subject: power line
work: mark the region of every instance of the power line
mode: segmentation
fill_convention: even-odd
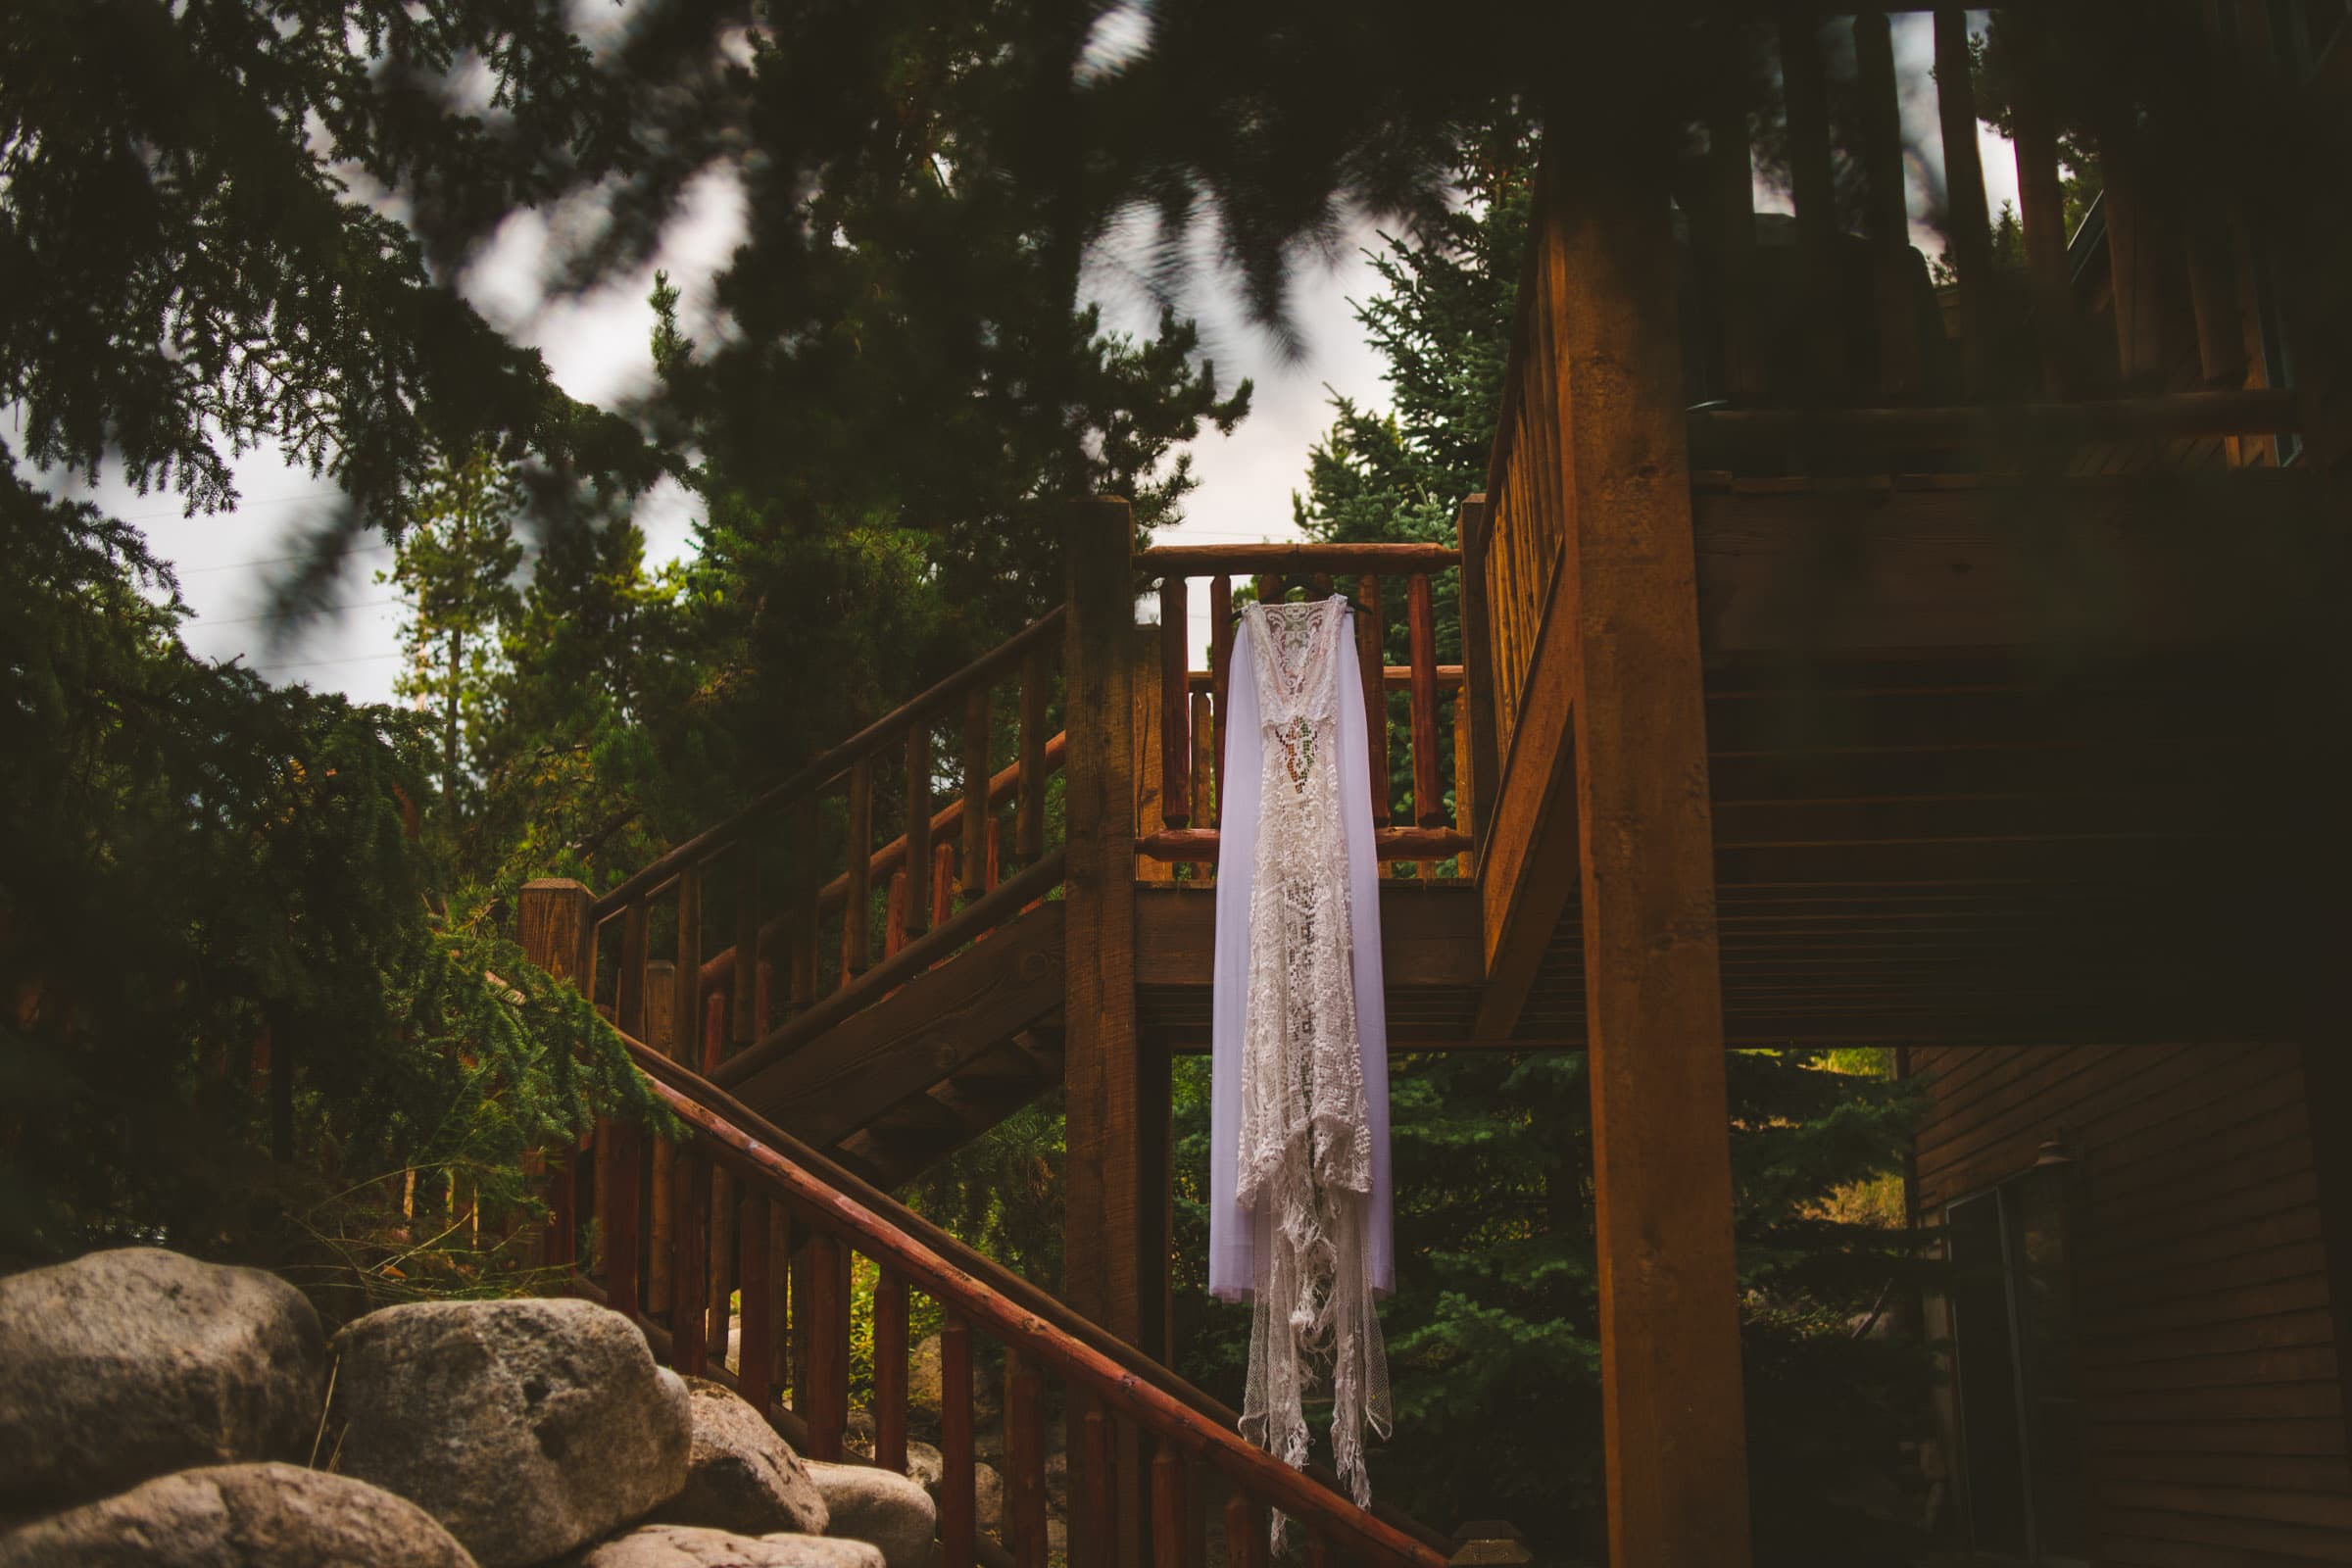
[[[296,554],[196,567],[174,568],[176,575],[187,576],[226,570],[308,561],[318,559],[340,560],[355,556],[393,551],[396,547],[387,544],[354,548],[323,558],[317,558],[308,554]]]
[[[405,658],[405,652],[393,652],[325,660],[296,662],[243,666],[252,672],[261,673],[282,670],[325,667]]]
[[[396,596],[342,606],[322,607],[317,611],[297,610],[284,612],[283,616],[276,612],[268,612],[252,615],[216,619],[198,615],[193,624],[196,629],[250,623],[315,613],[330,613],[399,604],[406,602]]]

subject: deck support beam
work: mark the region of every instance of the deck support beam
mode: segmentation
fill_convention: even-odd
[[[1068,609],[1065,623],[1065,813],[1067,840],[1064,994],[1065,1196],[1063,1298],[1072,1308],[1128,1344],[1141,1346],[1164,1286],[1149,1279],[1148,1238],[1156,1233],[1161,1194],[1148,1191],[1140,1099],[1143,1083],[1135,978],[1136,701],[1137,658],[1132,521],[1127,501],[1105,499],[1069,504],[1065,511]],[[1140,1568],[1144,1554],[1141,1454],[1133,1427],[1122,1427],[1117,1446],[1117,1568]],[[1071,1495],[1087,1496],[1102,1485],[1081,1446],[1072,1447]],[[1073,1399],[1070,1431],[1082,1430],[1085,1401]],[[1164,1245],[1155,1261],[1165,1271]]]
[[[1556,252],[1572,309],[1559,313],[1558,355],[1569,521],[1557,614],[1574,640],[1573,780],[1580,860],[1594,1168],[1608,1521],[1613,1562],[1628,1568],[1740,1568],[1751,1559],[1707,751],[1675,276],[1665,171],[1646,167],[1643,138],[1596,125],[1556,145],[1579,150],[1572,196],[1540,217],[1535,241]]]

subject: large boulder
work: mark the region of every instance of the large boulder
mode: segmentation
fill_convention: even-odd
[[[318,1434],[325,1367],[324,1340],[317,1313],[300,1292],[267,1272],[215,1265],[157,1249],[124,1249],[0,1278],[0,1514],[50,1509],[103,1496],[168,1471],[238,1461],[306,1457]]]
[[[154,1479],[119,1495],[78,1506],[0,1537],[0,1568],[474,1568],[474,1560],[439,1523],[413,1503],[358,1480],[280,1463],[204,1467]]]
[[[684,1487],[690,1444],[689,1398],[682,1380],[656,1365],[638,1326],[617,1312],[578,1299],[413,1302],[372,1313],[347,1326],[332,1343],[338,1361],[332,1416],[341,1427],[338,1469],[411,1498],[440,1520],[485,1568],[515,1568],[552,1558],[650,1512]]]
[[[824,1534],[829,1518],[825,1500],[800,1458],[760,1413],[726,1387],[701,1379],[690,1379],[691,1449],[685,1487],[657,1512],[658,1521],[756,1536],[777,1533]]]
[[[756,1537],[677,1524],[651,1524],[600,1544],[569,1560],[566,1568],[885,1568],[881,1551],[867,1543],[788,1533]]]
[[[888,1568],[930,1568],[936,1532],[936,1507],[924,1488],[906,1475],[870,1466],[808,1461],[807,1468],[827,1504],[831,1535],[870,1543],[880,1548]]]

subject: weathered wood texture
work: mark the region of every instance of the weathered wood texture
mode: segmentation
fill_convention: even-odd
[[[1135,841],[1138,747],[1134,729],[1141,671],[1135,616],[1132,521],[1126,502],[1072,503],[1065,512],[1068,587],[1064,656],[1065,687],[1067,863],[1064,906],[1065,1297],[1073,1308],[1130,1344],[1141,1343],[1142,1229],[1135,970]],[[1115,1482],[1086,1473],[1081,1455],[1074,1455],[1071,1486],[1116,1485],[1122,1521],[1143,1519],[1135,1448],[1128,1445]],[[1122,1532],[1120,1568],[1136,1568],[1143,1554],[1140,1534]]]
[[[1565,562],[1552,613],[1574,659],[1574,784],[1582,880],[1609,1529],[1613,1562],[1732,1568],[1748,1560],[1746,1474],[1704,708],[1676,316],[1674,240],[1659,173],[1606,139],[1579,150],[1578,201],[1541,216],[1535,238],[1581,304],[1553,319],[1554,367],[1568,449]]]
[[[2324,1239],[2321,1187],[2300,1054],[2289,1045],[2155,1045],[2121,1047],[1917,1047],[1905,1054],[1911,1071],[1929,1083],[1929,1108],[1915,1141],[1921,1218],[1939,1222],[1948,1202],[2027,1172],[2046,1140],[2060,1139],[2074,1169],[2075,1374],[2082,1401],[2085,1502],[2096,1561],[2144,1568],[2190,1561],[2340,1562],[2352,1559],[2352,1460],[2348,1462],[2339,1332]]]

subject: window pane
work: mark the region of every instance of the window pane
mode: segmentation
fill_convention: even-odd
[[[1955,1386],[1960,1413],[1962,1463],[1974,1545],[2023,1556],[2029,1548],[2024,1471],[2024,1445],[2017,1408],[2017,1368],[2011,1325],[2005,1250],[1998,1196],[1987,1195],[1950,1204],[1946,1211],[1954,1335]]]

